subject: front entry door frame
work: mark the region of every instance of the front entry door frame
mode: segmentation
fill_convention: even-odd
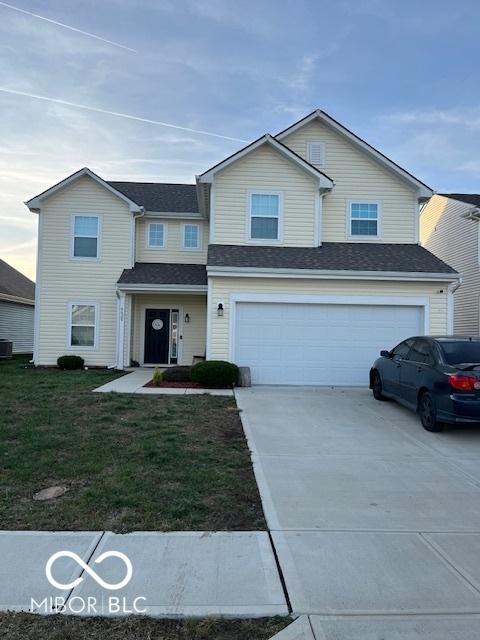
[[[179,315],[178,324],[178,344],[177,348],[178,354],[177,363],[181,365],[183,352],[183,325],[184,319],[183,306],[177,305],[141,304],[141,329],[140,352],[141,358],[140,365],[145,367],[160,365],[169,365],[171,354],[171,325],[169,328],[169,352],[168,363],[145,363],[145,333],[146,311],[148,309],[161,310],[168,310],[169,312],[170,324],[173,310],[178,310]]]

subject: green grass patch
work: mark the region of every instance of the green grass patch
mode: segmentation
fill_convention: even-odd
[[[144,396],[125,394],[94,394],[91,390],[112,379],[117,374],[103,370],[61,371],[57,369],[25,369],[26,358],[18,358],[0,363],[0,529],[74,530],[112,530],[118,532],[138,530],[256,530],[265,528],[263,513],[247,447],[235,402],[232,398],[207,396]],[[65,496],[49,502],[33,501],[34,493],[53,485],[68,486]]]

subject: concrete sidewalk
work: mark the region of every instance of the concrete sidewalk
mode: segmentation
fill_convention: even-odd
[[[315,640],[371,640],[400,638],[438,640],[471,640],[480,638],[480,428],[452,427],[439,434],[425,433],[416,415],[392,402],[376,402],[368,389],[255,387],[236,390],[237,403],[247,436],[264,509],[294,615],[309,615]]]
[[[159,388],[147,387],[143,386],[152,379],[153,373],[153,369],[149,368],[139,368],[123,376],[109,382],[94,390],[94,392],[103,393],[113,392],[120,393],[128,393],[152,395],[199,395],[206,394],[218,396],[233,396],[234,392],[230,389],[218,389],[178,388],[161,387]]]
[[[5,532],[0,532],[0,610],[55,613],[55,598],[64,598],[66,613],[82,615],[127,615],[134,613],[160,617],[223,616],[243,618],[288,615],[288,609],[268,534],[264,532],[188,532],[166,533],[140,532],[122,535],[105,532]],[[51,565],[51,574],[58,585],[52,585],[46,575],[46,565],[52,554],[65,551],[75,553],[76,557],[61,556]],[[122,558],[111,555],[112,551],[126,556],[131,563],[133,575],[124,587],[111,589],[128,575],[128,564]],[[116,600],[120,600],[121,608],[117,610]],[[76,580],[78,584],[69,587]]]

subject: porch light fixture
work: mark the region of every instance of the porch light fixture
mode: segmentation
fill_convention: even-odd
[[[223,303],[219,303],[217,309],[217,313],[218,317],[223,317],[224,313]]]
[[[184,322],[188,324],[190,321],[190,317],[188,313],[186,313],[184,317]]]

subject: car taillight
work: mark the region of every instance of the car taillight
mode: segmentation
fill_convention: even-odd
[[[456,390],[465,391],[469,391],[480,390],[480,380],[476,377],[454,374],[448,376],[448,380],[451,387]]]

